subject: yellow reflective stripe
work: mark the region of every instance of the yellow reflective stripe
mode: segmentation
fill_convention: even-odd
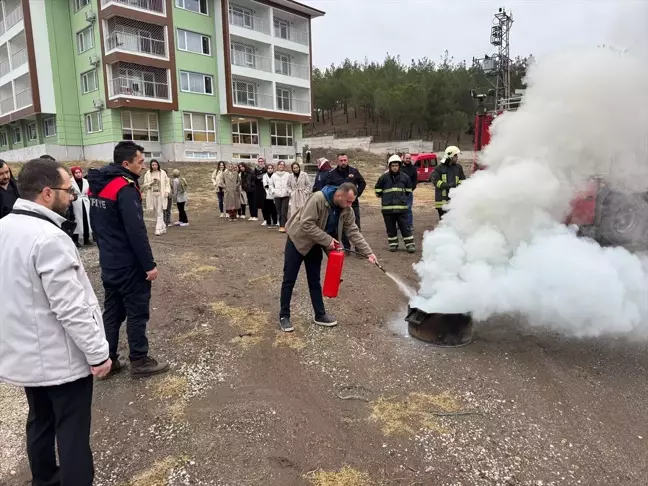
[[[384,191],[385,193],[400,192],[404,192],[408,189],[402,188],[392,188],[388,189],[385,189]]]
[[[442,174],[441,176],[441,180],[444,182],[447,182],[447,174]]]
[[[460,182],[459,176],[456,176],[456,185],[460,184],[461,180]]]
[[[447,196],[447,192],[448,191],[444,190],[442,192],[442,197],[446,197]]]
[[[403,240],[404,242],[413,241],[414,239],[414,237],[412,236],[410,237],[404,237]]]
[[[405,205],[401,206],[400,205],[396,205],[394,206],[382,206],[382,209],[393,210],[400,209],[407,210],[409,206]]]
[[[409,188],[407,188],[406,187],[405,192],[413,192],[413,189]]]
[[[375,189],[376,194],[377,193],[379,193],[383,192],[383,189]]]
[[[441,188],[444,183],[444,181],[443,180],[439,180],[437,183],[437,187],[440,188]]]
[[[437,208],[441,208],[445,206],[448,202],[449,201],[435,201],[435,207]]]

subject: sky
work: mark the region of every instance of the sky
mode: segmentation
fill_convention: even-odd
[[[323,68],[343,62],[345,58],[362,62],[366,56],[371,61],[382,61],[387,53],[400,56],[404,63],[409,64],[410,60],[426,57],[433,61],[438,61],[446,49],[456,61],[466,60],[470,65],[473,58],[496,52],[496,48],[490,45],[490,30],[494,15],[501,6],[512,13],[514,20],[511,32],[511,57],[532,55],[538,57],[569,45],[597,45],[604,42],[611,23],[624,15],[624,9],[648,0],[515,0],[511,1],[473,0],[301,0],[306,4],[326,12],[325,16],[312,20],[313,62],[316,67]]]

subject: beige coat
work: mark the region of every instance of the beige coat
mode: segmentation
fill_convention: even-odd
[[[217,169],[216,169],[212,174],[211,178],[213,186],[218,190],[220,181],[224,172]]]
[[[289,217],[303,206],[308,198],[312,191],[312,185],[309,177],[307,173],[301,171],[297,179],[292,173],[288,181],[288,190],[290,195],[290,199],[288,217]]]
[[[167,210],[168,198],[171,193],[171,189],[169,179],[166,171],[162,170],[160,172],[160,190],[159,195],[162,199],[162,210]],[[153,178],[152,174],[149,169],[144,176],[144,183],[140,189],[146,194],[146,210],[153,210],[153,190],[152,192]]]
[[[310,196],[304,205],[294,214],[289,219],[286,226],[287,234],[297,249],[302,255],[306,255],[316,244],[327,248],[333,239],[325,231],[329,215],[330,205],[323,192],[320,191]],[[359,253],[368,256],[373,253],[371,249],[360,232],[355,222],[355,215],[351,207],[341,210],[337,234],[339,239],[345,231],[350,241]]]
[[[241,209],[241,181],[238,172],[226,170],[219,179],[218,188],[224,190],[224,207],[225,211],[231,211]]]

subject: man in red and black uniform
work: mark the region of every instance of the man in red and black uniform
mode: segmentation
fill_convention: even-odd
[[[146,333],[151,295],[151,282],[157,278],[158,272],[151,250],[143,217],[142,202],[138,179],[144,165],[144,148],[131,141],[122,141],[114,148],[114,162],[98,170],[90,170],[87,177],[90,187],[90,220],[99,250],[105,296],[103,319],[113,365],[111,373],[121,371],[125,365],[125,360],[120,361],[117,353],[120,326],[127,316],[127,332],[130,351],[131,375],[135,377],[144,377],[168,371],[168,363],[159,363],[148,355],[148,341]]]

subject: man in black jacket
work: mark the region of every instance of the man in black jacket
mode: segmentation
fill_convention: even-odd
[[[0,159],[0,219],[10,213],[13,208],[15,201],[20,197],[15,179],[13,177],[10,169],[6,162]]]
[[[366,187],[366,181],[356,168],[349,166],[348,156],[344,153],[340,153],[337,157],[337,167],[326,173],[322,179],[321,186],[313,189],[320,190],[326,186],[334,186],[338,187],[347,182],[353,183],[357,188],[357,197],[352,206],[355,215],[357,228],[361,230],[360,219],[360,215],[359,200]],[[349,240],[346,234],[343,234],[341,240],[344,248],[348,250],[351,248]]]
[[[449,194],[451,189],[455,188],[465,180],[465,176],[462,166],[458,163],[458,159],[460,152],[459,148],[455,146],[450,146],[446,148],[444,161],[436,167],[432,175],[431,180],[435,188],[435,206],[439,215],[439,219],[442,219],[446,211],[445,206],[450,200]]]
[[[399,246],[398,229],[400,229],[405,247],[408,253],[414,253],[416,249],[413,236],[407,221],[407,216],[409,196],[412,192],[412,181],[404,172],[401,167],[401,158],[397,155],[392,155],[389,160],[389,170],[379,178],[375,186],[376,196],[381,198],[382,212],[386,227],[390,252],[396,252]]]
[[[87,177],[90,188],[90,220],[98,246],[105,296],[103,319],[113,366],[110,373],[121,371],[125,365],[125,360],[120,361],[117,353],[120,326],[127,316],[127,332],[130,351],[131,375],[135,377],[144,377],[168,371],[168,363],[159,363],[148,355],[148,340],[146,334],[151,294],[151,282],[157,278],[158,272],[151,250],[143,217],[142,199],[138,181],[144,162],[144,148],[131,141],[122,141],[114,148],[114,162],[98,170],[90,170]]]
[[[417,171],[416,166],[412,164],[412,158],[411,154],[407,153],[403,155],[403,166],[401,167],[401,171],[410,178],[412,185],[412,192],[408,193],[408,199],[407,203],[408,207],[407,214],[407,223],[411,232],[413,232],[413,209],[414,192],[416,188],[418,180]]]

